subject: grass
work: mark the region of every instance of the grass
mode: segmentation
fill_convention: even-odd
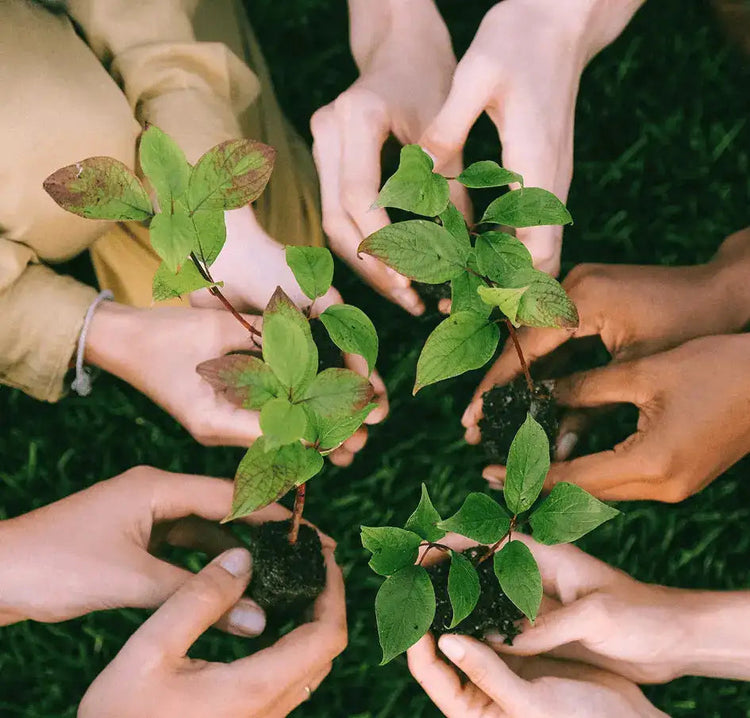
[[[594,61],[583,77],[576,125],[576,176],[568,204],[577,223],[566,231],[564,268],[582,261],[678,264],[708,259],[723,237],[748,223],[750,116],[750,70],[745,59],[728,47],[706,2],[651,1],[617,42]],[[418,349],[436,318],[413,320],[375,296],[338,265],[338,287],[373,317],[383,339],[380,367],[390,389],[392,412],[388,422],[372,430],[369,444],[349,470],[330,469],[311,486],[307,515],[338,539],[348,587],[350,647],[311,701],[299,709],[297,716],[374,718],[438,716],[438,712],[411,679],[402,658],[381,669],[372,606],[379,581],[369,570],[358,540],[358,525],[402,522],[417,502],[420,482],[426,481],[438,507],[446,513],[457,508],[467,490],[482,490],[480,453],[463,444],[458,419],[478,378],[476,374],[409,396]],[[17,515],[143,462],[172,470],[230,476],[239,458],[238,450],[199,447],[176,423],[129,387],[103,376],[89,399],[69,398],[57,405],[41,405],[9,389],[0,389],[0,518]],[[626,515],[582,542],[585,549],[643,580],[693,588],[747,588],[750,506],[747,458],[699,495],[675,507],[646,503],[622,505]],[[0,714],[10,717],[73,716],[79,697],[146,615],[136,610],[100,613],[58,625],[21,624],[0,632]],[[256,0],[251,6],[283,104],[304,133],[308,116],[347,86],[356,76],[346,43],[345,4],[318,0]],[[750,684],[689,678],[647,690],[653,702],[672,716],[750,716]],[[459,50],[463,53],[490,2],[440,1]],[[247,651],[246,643],[211,631],[196,649],[201,656],[226,661]],[[490,124],[481,121],[468,146],[468,160],[496,156],[496,138]],[[594,436],[591,445],[600,445],[623,428],[614,425]]]

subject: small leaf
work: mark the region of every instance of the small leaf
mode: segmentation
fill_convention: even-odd
[[[93,157],[59,169],[44,180],[43,187],[56,203],[69,212],[86,218],[119,221],[144,221],[153,215],[153,209],[147,192],[138,179],[122,162],[108,157]]]
[[[543,272],[533,269],[521,269],[509,276],[504,284],[510,288],[528,287],[522,296],[518,306],[516,321],[518,325],[538,327],[573,328],[578,326],[579,320],[577,309],[560,284],[552,277]]]
[[[526,187],[506,193],[492,202],[487,208],[480,223],[495,223],[517,228],[544,225],[563,225],[572,223],[572,218],[565,206],[554,194],[541,188],[531,187]]]
[[[373,371],[377,358],[379,347],[379,339],[374,325],[364,312],[358,308],[347,304],[335,304],[330,306],[319,316],[326,329],[332,341],[344,352],[361,355],[367,362],[369,373]]]
[[[457,513],[438,524],[439,528],[457,533],[482,544],[493,544],[500,540],[508,531],[510,527],[510,518],[502,507],[495,501],[487,495],[479,493],[470,493]]]
[[[220,210],[212,211],[207,210],[193,213],[192,218],[196,238],[193,251],[199,259],[209,266],[214,262],[219,255],[224,245],[226,238],[226,229],[224,212]]]
[[[430,284],[439,284],[450,280],[464,270],[470,249],[457,241],[446,229],[433,222],[422,220],[410,220],[389,225],[369,236],[360,245],[358,251],[376,257],[401,274],[417,281]]]
[[[259,419],[261,429],[265,438],[266,451],[295,442],[302,438],[307,425],[307,418],[304,410],[299,404],[291,404],[286,397],[280,397],[269,400],[262,408]]]
[[[178,272],[172,272],[165,263],[160,264],[155,274],[152,285],[152,295],[154,301],[160,301],[182,296],[196,290],[213,286],[223,286],[223,283],[212,283],[204,279],[192,262],[185,262]]]
[[[244,456],[237,470],[231,512],[222,522],[228,521],[245,516],[274,502],[290,490],[304,483],[322,470],[324,461],[318,452],[297,442],[266,451],[265,438],[262,436],[257,439]]]
[[[452,202],[449,202],[447,207],[439,216],[443,226],[459,243],[465,247],[470,247],[471,243],[468,228],[464,216]]]
[[[183,265],[196,242],[196,232],[192,220],[187,211],[182,205],[176,204],[174,213],[161,212],[154,216],[150,225],[150,240],[154,249],[171,271],[176,272],[179,267]]]
[[[267,145],[252,140],[238,139],[224,142],[211,149],[200,158],[191,172],[188,190],[188,203],[192,211],[205,210],[230,210],[244,206],[256,200],[263,192],[272,172],[275,156],[275,150]]]
[[[303,246],[286,246],[286,263],[292,271],[301,289],[309,299],[313,300],[326,294],[330,288],[332,283],[334,270],[333,258],[329,250],[325,247]]]
[[[231,403],[249,410],[259,410],[269,401],[284,394],[284,388],[274,374],[270,367],[257,357],[243,354],[232,354],[206,361],[198,365],[197,372]]]
[[[405,528],[418,534],[425,540],[429,542],[434,542],[438,541],[444,537],[446,532],[436,526],[442,520],[439,514],[433,505],[430,498],[426,485],[422,484],[420,503],[405,524]]]
[[[139,154],[141,168],[152,184],[156,192],[160,207],[164,211],[171,212],[173,201],[183,196],[187,189],[191,170],[184,153],[174,140],[156,126],[150,125],[141,136]]]
[[[449,628],[454,628],[472,613],[477,604],[481,592],[479,576],[471,560],[460,553],[450,550],[451,562],[448,579],[448,592],[453,612],[453,617]]]
[[[503,314],[517,327],[517,315],[522,296],[530,287],[509,288],[480,286],[476,289],[481,300],[488,305],[498,307]]]
[[[399,168],[387,181],[376,199],[375,206],[397,208],[425,216],[433,217],[444,211],[449,201],[449,188],[447,180],[441,175],[433,172],[433,160],[417,145],[405,145],[401,150]]]
[[[476,162],[467,167],[456,179],[465,186],[469,188],[487,188],[504,186],[516,182],[523,184],[523,179],[521,175],[506,169],[502,167],[493,161],[486,160]]]
[[[479,236],[476,241],[476,259],[479,272],[503,286],[505,285],[505,280],[518,269],[533,269],[533,261],[530,253],[524,244],[511,235],[497,231],[488,231]]]
[[[279,286],[277,288],[263,313],[262,347],[263,357],[281,383],[292,392],[292,399],[301,398],[317,374],[318,362],[318,352],[313,340],[308,321]]]
[[[301,401],[306,408],[318,415],[330,419],[351,416],[369,404],[374,395],[374,390],[368,380],[355,372],[347,369],[337,368],[329,368],[317,375],[302,396]]]
[[[478,293],[478,288],[487,286],[483,280],[475,275],[468,272],[465,272],[451,280],[451,313],[454,314],[467,311],[472,312],[485,318],[488,318],[492,310],[491,306],[483,301]]]
[[[543,427],[528,413],[524,422],[516,434],[509,449],[506,470],[506,477],[503,490],[507,506],[515,515],[529,510],[541,492],[550,466],[550,453],[549,440]]]
[[[418,359],[416,380],[413,392],[415,394],[423,387],[483,366],[493,356],[499,340],[499,328],[477,313],[467,311],[453,314],[441,322],[429,336]]]
[[[530,518],[534,538],[541,543],[549,545],[572,542],[580,538],[607,521],[617,516],[620,512],[595,498],[579,487],[564,481],[556,484],[545,501],[534,511]]]
[[[307,433],[305,437],[308,441],[319,444],[319,451],[324,454],[328,454],[356,432],[368,416],[378,405],[374,403],[370,403],[352,415],[340,417],[323,417],[311,411],[303,403],[308,419]]]
[[[510,541],[494,555],[494,571],[504,593],[531,622],[535,621],[542,599],[542,580],[538,566],[531,552],[525,544],[519,541]]]
[[[361,539],[363,547],[372,553],[372,557],[369,563],[370,568],[375,572],[384,576],[392,575],[404,567],[414,564],[417,558],[419,547],[422,542],[421,537],[410,531],[394,527],[371,527],[361,526]]]
[[[429,629],[435,615],[436,605],[434,589],[426,570],[421,566],[412,565],[404,568],[386,579],[379,590],[375,602],[375,608],[379,639],[383,653],[382,666],[415,644]]]

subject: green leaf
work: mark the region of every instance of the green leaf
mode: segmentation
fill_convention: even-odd
[[[481,278],[468,272],[465,272],[451,280],[451,313],[454,314],[461,312],[472,312],[481,316],[486,319],[492,311],[492,307],[483,301],[477,292],[480,287],[487,287]]]
[[[443,226],[459,243],[465,247],[471,247],[469,232],[464,216],[453,203],[449,202],[447,207],[439,216]]]
[[[572,218],[565,206],[554,194],[541,188],[531,187],[526,187],[506,193],[492,202],[487,208],[480,223],[496,223],[516,228],[543,225],[563,225],[572,223]]]
[[[508,507],[515,515],[529,510],[541,492],[550,466],[550,452],[549,441],[544,428],[527,412],[527,417],[515,436],[509,449],[506,467],[506,476],[503,489],[505,501]]]
[[[323,469],[323,460],[319,453],[311,448],[307,448],[297,442],[266,451],[266,439],[262,436],[257,439],[244,456],[239,466],[235,477],[234,494],[230,513],[222,522],[228,521],[245,516],[274,502],[290,490],[304,483]]]
[[[374,325],[364,312],[358,308],[347,304],[334,304],[329,307],[319,316],[326,329],[332,341],[344,352],[361,355],[367,362],[369,373],[373,371],[377,358],[379,347],[379,339]]]
[[[549,545],[572,542],[580,538],[607,521],[619,515],[619,511],[601,502],[576,485],[564,482],[556,484],[545,501],[534,511],[530,518],[530,522],[534,538],[541,543]]]
[[[426,570],[421,566],[412,565],[404,568],[386,579],[379,590],[375,602],[375,608],[379,639],[383,653],[382,666],[415,644],[428,630],[434,618],[436,605],[434,589]]]
[[[223,286],[223,283],[212,283],[204,279],[192,262],[185,262],[178,272],[172,272],[165,263],[160,264],[155,274],[152,285],[152,295],[154,301],[160,301],[182,296],[196,290],[213,286]]]
[[[433,172],[433,160],[417,145],[405,145],[401,150],[399,168],[387,181],[376,199],[375,206],[397,208],[425,216],[433,217],[444,211],[449,201],[449,188],[447,180],[441,175]]]
[[[537,564],[531,552],[525,544],[519,541],[510,541],[494,555],[494,571],[504,593],[531,622],[535,621],[542,599],[542,578]]]
[[[421,490],[421,496],[420,501],[417,507],[405,524],[405,528],[418,534],[425,540],[430,542],[434,542],[438,541],[444,537],[446,532],[436,526],[442,519],[432,503],[426,486],[423,482]]]
[[[297,404],[291,404],[286,397],[279,397],[270,400],[264,405],[260,413],[260,427],[266,440],[265,445],[267,451],[297,441],[303,437],[307,424],[307,417],[303,408]]]
[[[271,368],[260,359],[254,356],[239,354],[232,354],[203,362],[196,367],[197,372],[231,403],[249,410],[260,410],[270,400],[284,395],[284,388],[276,377]]]
[[[277,288],[263,313],[262,347],[263,357],[283,386],[291,390],[293,400],[301,398],[316,376],[318,367],[318,352],[313,340],[308,321],[279,286]]]
[[[183,151],[173,139],[156,126],[150,125],[141,136],[139,154],[141,168],[150,181],[156,192],[161,210],[168,212],[172,210],[173,202],[184,194],[187,190],[191,169]]]
[[[154,249],[171,271],[176,272],[185,262],[196,241],[196,232],[191,218],[184,206],[178,203],[173,214],[162,212],[155,215],[150,223],[150,240]]]
[[[224,245],[226,238],[226,229],[224,212],[220,210],[212,211],[207,210],[194,213],[192,219],[196,237],[193,252],[209,267],[219,255]]]
[[[325,247],[303,246],[286,246],[286,261],[293,273],[301,289],[309,299],[313,300],[324,295],[330,288],[332,283],[334,270],[333,258],[329,250]]]
[[[522,296],[530,287],[510,288],[479,286],[477,290],[480,300],[490,306],[495,306],[517,327],[517,315]]]
[[[378,405],[374,403],[370,403],[352,415],[340,417],[323,417],[311,411],[303,403],[308,419],[307,433],[305,437],[308,441],[319,444],[319,451],[324,454],[328,454],[356,432],[368,416]]]
[[[476,241],[476,254],[478,271],[501,285],[505,286],[505,280],[518,269],[533,269],[533,261],[530,253],[524,244],[511,235],[497,231],[488,231],[479,236]]]
[[[483,366],[493,356],[499,340],[499,328],[477,313],[467,311],[453,314],[441,322],[429,336],[418,359],[416,379],[413,391],[414,395],[423,387]]]
[[[360,245],[358,251],[376,257],[401,274],[417,281],[430,284],[439,284],[450,280],[464,270],[471,248],[460,243],[444,228],[433,222],[422,220],[410,220],[389,225],[369,236]]]
[[[506,279],[504,285],[509,288],[529,287],[523,294],[519,303],[516,318],[517,325],[536,327],[572,328],[578,327],[579,319],[577,309],[557,280],[543,272],[533,269],[523,269],[515,272]]]
[[[479,576],[471,560],[462,554],[451,550],[451,561],[448,579],[448,592],[453,612],[453,617],[449,628],[453,628],[470,615],[476,606],[481,592]]]
[[[508,531],[510,527],[510,518],[502,507],[495,501],[487,495],[479,493],[470,493],[457,513],[438,524],[439,528],[457,533],[482,544],[493,544],[500,540]]]
[[[59,169],[44,180],[43,187],[56,203],[69,212],[86,218],[119,221],[133,220],[144,221],[153,215],[153,209],[147,192],[138,179],[123,163],[108,157],[93,157]]]
[[[206,152],[197,162],[190,175],[188,191],[188,202],[191,210],[230,210],[244,206],[256,200],[263,192],[272,172],[275,156],[275,150],[267,145],[252,140],[238,139],[224,142]]]
[[[422,538],[413,532],[395,527],[371,527],[361,526],[361,539],[363,547],[372,553],[372,557],[369,563],[370,568],[375,572],[384,576],[392,575],[404,567],[414,564],[417,558],[419,546],[422,542]]]
[[[329,368],[317,375],[302,396],[301,401],[305,407],[319,416],[331,419],[351,416],[369,404],[374,395],[374,390],[368,380],[355,372],[341,368]]]
[[[523,185],[523,179],[521,175],[506,169],[497,164],[496,162],[488,160],[476,162],[468,166],[456,179],[465,186],[469,188],[485,188],[505,186],[512,183],[517,182]]]

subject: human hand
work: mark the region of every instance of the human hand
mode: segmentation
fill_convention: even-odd
[[[407,656],[411,673],[440,710],[449,718],[599,718],[655,718],[666,715],[655,708],[643,695],[636,685],[619,676],[581,664],[542,658],[503,661],[488,645],[469,637],[445,634],[437,642],[441,651],[469,680],[464,682],[453,667],[438,656],[433,637],[428,634],[409,650]]]
[[[270,647],[231,663],[214,663],[188,658],[187,652],[200,635],[239,600],[250,578],[250,556],[244,549],[235,549],[222,554],[198,574],[190,578],[128,641],[115,658],[90,686],[79,707],[78,718],[206,718],[279,718],[286,715],[308,698],[330,671],[333,659],[345,648],[347,637],[343,580],[330,548],[326,548],[327,586],[314,605],[314,620],[291,631]]]
[[[165,543],[218,552],[238,543],[211,523],[204,526],[197,517],[215,523],[227,515],[232,501],[232,482],[213,478],[173,474],[149,467],[136,467],[118,476],[26,514],[0,523],[0,565],[3,575],[0,596],[0,625],[28,619],[43,622],[59,622],[95,611],[123,607],[149,608],[159,606],[193,574],[151,554],[155,533],[162,533]],[[227,605],[221,625],[232,632],[256,636],[264,629],[265,621],[264,611],[248,598]],[[253,523],[287,518],[288,512],[280,506],[272,505],[247,518]]]
[[[417,142],[447,96],[456,62],[448,31],[432,0],[412,0],[408,3],[397,3],[390,0],[374,3],[369,0],[350,0],[350,35],[352,52],[360,72],[358,79],[333,102],[317,111],[312,118],[313,152],[320,178],[324,228],[334,252],[353,267],[372,287],[413,314],[421,314],[425,307],[408,280],[372,257],[357,254],[358,246],[365,237],[389,224],[388,213],[383,209],[372,209],[381,181],[380,153],[386,139],[392,133],[403,144]],[[465,213],[469,212],[468,196],[456,183],[451,182],[452,201]],[[460,173],[462,162],[460,153],[443,168],[453,175]]]
[[[634,403],[639,409],[638,431],[612,449],[562,462],[552,462],[545,484],[548,489],[562,481],[574,483],[604,500],[652,500],[678,502],[699,491],[750,451],[750,372],[750,334],[697,338],[669,351],[576,374],[556,381],[554,393],[560,404],[574,408],[598,407],[620,403]],[[496,486],[504,480],[505,467],[488,466],[482,475]]]

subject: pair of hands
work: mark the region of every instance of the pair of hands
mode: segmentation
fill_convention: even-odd
[[[305,686],[313,690],[330,670],[331,662],[347,644],[343,578],[333,558],[333,542],[322,536],[327,569],[327,587],[315,604],[313,621],[298,628],[270,647],[232,664],[212,664],[185,657],[192,643],[212,624],[238,635],[255,637],[265,628],[265,616],[259,606],[242,595],[251,575],[251,555],[217,525],[231,505],[232,482],[204,477],[173,474],[141,466],[29,514],[0,523],[0,565],[4,574],[0,602],[0,624],[28,619],[46,622],[64,621],[94,611],[121,607],[160,608],[135,634],[88,690],[78,715],[127,717],[148,715],[179,716],[283,716],[309,696]],[[219,557],[196,576],[151,554],[159,542],[194,548]],[[275,504],[248,517],[249,523],[286,519],[290,512]]]
[[[677,503],[701,489],[750,451],[750,425],[747,408],[750,391],[750,376],[746,370],[750,356],[750,335],[730,335],[743,330],[749,321],[747,278],[750,274],[750,229],[729,236],[712,262],[694,267],[660,267],[580,265],[569,274],[563,285],[578,308],[581,323],[576,330],[522,329],[518,338],[529,363],[547,355],[571,339],[598,335],[613,358],[608,366],[555,381],[555,396],[561,404],[575,410],[562,419],[557,445],[557,459],[566,459],[592,411],[619,403],[633,403],[640,411],[637,432],[612,450],[552,464],[547,480],[548,488],[561,481],[574,482],[600,498],[610,500],[651,499]],[[481,439],[478,423],[482,416],[482,395],[493,386],[505,384],[521,372],[513,346],[508,346],[482,381],[462,419],[468,443],[477,444]],[[504,467],[488,466],[483,474],[493,487],[501,487],[505,474]]]

